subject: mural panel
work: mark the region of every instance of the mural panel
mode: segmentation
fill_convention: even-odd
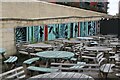
[[[95,22],[91,21],[92,22],[88,22],[88,32],[89,36],[91,36],[95,35]]]
[[[55,25],[51,24],[49,25],[48,26],[48,40],[54,40],[55,38],[54,32],[55,30]]]
[[[73,23],[57,24],[53,24],[37,26],[26,27],[20,28],[16,28],[15,32],[16,36],[16,40],[19,41],[19,40],[24,41],[28,41],[32,43],[35,43],[47,40],[53,40],[59,38],[75,38],[79,36],[77,35],[84,36],[91,36],[96,34],[96,30],[97,30],[97,34],[99,30],[96,29],[98,26],[96,22],[95,21],[91,21],[89,22],[85,22]],[[77,27],[80,26],[79,28]]]
[[[74,23],[73,35],[74,38],[78,37],[78,23]]]
[[[27,27],[24,27],[20,28],[15,28],[15,30],[16,42],[22,41],[26,41],[27,40],[26,35],[26,31],[27,33],[26,28]]]
[[[80,36],[85,37],[83,36],[88,36],[88,32],[86,31],[88,31],[88,27],[86,26],[88,26],[87,22],[81,22],[80,25]]]

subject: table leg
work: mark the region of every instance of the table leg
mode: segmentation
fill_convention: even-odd
[[[7,59],[6,58],[4,54],[3,52],[1,55],[3,58],[3,59]]]
[[[51,62],[49,58],[46,63],[46,66],[44,67],[50,67]]]

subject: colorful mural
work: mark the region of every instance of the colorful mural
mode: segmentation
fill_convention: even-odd
[[[15,36],[16,42],[25,41],[26,41],[26,34],[27,30],[26,32],[26,27],[22,27],[24,28],[16,28],[15,30],[16,38]]]
[[[90,22],[81,22],[73,23],[57,24],[41,25],[37,26],[25,27],[21,28],[17,28],[15,29],[16,33],[15,32],[16,36],[16,40],[20,40],[24,41],[25,40],[30,42],[33,43],[44,41],[49,40],[53,40],[59,38],[75,38],[79,36],[90,36],[95,35],[97,30],[95,29],[97,29],[96,25],[97,27],[97,22],[93,21],[88,21]]]

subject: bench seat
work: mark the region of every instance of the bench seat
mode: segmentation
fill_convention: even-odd
[[[39,57],[34,57],[36,58],[31,58],[27,60],[26,60],[22,63],[26,64],[30,64],[29,65],[33,63],[34,62],[39,60]]]
[[[45,73],[50,72],[55,72],[59,71],[59,69],[55,69],[42,67],[30,66],[27,68],[29,70],[42,72],[47,72]]]
[[[108,75],[108,74],[113,72],[112,68],[113,66],[114,68],[115,64],[102,64],[104,65],[100,66],[100,71],[102,72],[103,76],[105,76],[106,79]]]
[[[10,56],[7,60],[3,61],[6,63],[15,63],[13,62],[17,61],[18,57],[14,56]]]
[[[77,64],[69,68],[72,69],[78,68],[82,68],[85,67],[81,65],[86,64],[86,62],[77,62]]]
[[[113,72],[112,67],[116,65],[114,64],[104,64],[100,67],[100,71],[104,72],[105,73],[109,73]]]

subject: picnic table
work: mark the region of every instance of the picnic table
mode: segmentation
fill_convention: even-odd
[[[77,44],[81,43],[81,41],[75,40],[63,40],[63,43],[73,44]]]
[[[77,37],[77,39],[84,40],[93,40],[95,38],[89,37]]]
[[[108,63],[109,61],[109,55],[110,57],[109,51],[111,51],[113,49],[111,48],[99,46],[94,46],[96,47],[85,47],[86,50],[91,51],[104,52],[108,54],[105,54],[105,58],[106,56]]]
[[[49,66],[51,62],[50,59],[59,59],[70,58],[74,56],[74,53],[65,51],[42,51],[44,52],[40,52],[36,53],[36,55],[42,58],[44,58],[48,59],[46,65],[46,67],[50,67]]]
[[[6,50],[4,48],[0,48],[0,53],[3,58],[6,59],[4,55],[4,54]]]
[[[110,44],[115,46],[120,45],[120,42],[111,42]]]
[[[56,47],[49,44],[39,43],[35,43],[37,44],[30,44],[26,46],[29,47],[40,48],[44,50],[47,50],[45,49]]]
[[[109,51],[113,49],[111,48],[109,48],[100,46],[96,46],[94,47],[85,47],[86,50],[91,51]]]
[[[100,71],[102,71],[102,72],[105,77],[106,79],[108,75],[108,74],[113,72],[112,67],[116,66],[114,65],[116,64],[111,64],[107,63],[109,64],[104,64],[100,67]]]
[[[75,80],[73,79],[78,80],[84,80],[82,79],[89,80],[94,80],[92,77],[85,74],[74,72],[53,72],[51,73],[42,74],[35,76],[34,76],[28,79],[28,80],[32,80],[32,79],[36,80],[41,79],[46,79],[47,80],[49,79],[52,80],[50,79],[55,80],[63,80],[61,79],[68,80]]]

